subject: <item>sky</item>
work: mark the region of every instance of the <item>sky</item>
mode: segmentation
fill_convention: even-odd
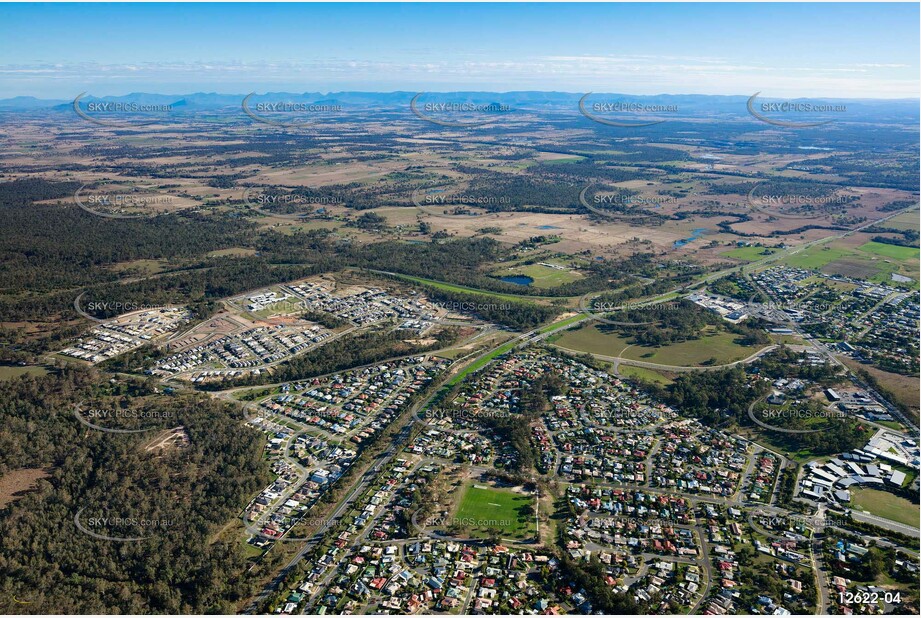
[[[0,99],[21,95],[70,100],[84,90],[98,96],[146,92],[165,94],[334,91],[345,90],[383,91],[526,90],[652,94],[723,94],[795,97],[919,98],[919,3],[705,4],[677,3],[561,4],[78,4],[0,4]]]

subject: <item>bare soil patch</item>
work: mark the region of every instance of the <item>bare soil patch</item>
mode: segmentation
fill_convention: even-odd
[[[42,479],[50,476],[50,468],[21,468],[23,469],[14,470],[0,476],[0,509],[13,502],[21,498],[30,491],[34,489],[38,481]]]

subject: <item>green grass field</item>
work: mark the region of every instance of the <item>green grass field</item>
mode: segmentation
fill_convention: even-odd
[[[466,367],[449,381],[445,385],[449,387],[454,385],[461,381],[468,375],[487,365],[491,361],[495,358],[509,351],[519,342],[515,339],[504,344],[495,350],[484,356],[478,359],[474,362]]]
[[[553,331],[561,329],[569,325],[584,319],[585,317],[583,314],[579,313],[562,320],[550,324],[540,328],[539,332],[544,334]]]
[[[556,287],[582,278],[582,274],[569,270],[562,270],[538,264],[529,264],[515,267],[494,272],[493,275],[498,277],[513,276],[526,276],[533,279],[532,287],[543,289]]]
[[[431,286],[437,289],[453,292],[459,292],[473,294],[516,302],[528,301],[540,299],[552,299],[553,297],[518,295],[503,293],[493,292],[486,290],[474,288],[413,276],[400,274],[395,274],[396,278],[412,282]]]
[[[463,528],[472,534],[485,535],[491,529],[498,529],[502,537],[522,539],[535,535],[535,519],[533,513],[524,511],[527,507],[534,507],[534,497],[517,493],[507,489],[501,489],[471,484],[466,487],[454,516],[454,520]]]
[[[40,366],[0,366],[0,380],[10,379],[24,375],[39,376],[46,375],[48,370]]]
[[[885,491],[866,488],[852,489],[852,506],[858,507],[875,515],[918,528],[919,518],[919,507],[906,499]]]
[[[811,247],[784,260],[789,265],[796,268],[813,269],[819,269],[833,262],[853,253],[845,249],[832,247],[828,245],[821,245],[819,246]]]
[[[895,273],[914,279],[914,287],[918,286],[918,263],[919,249],[911,247],[903,247],[870,241],[855,248],[838,245],[834,242],[811,247],[801,252],[783,259],[783,262],[792,267],[819,270],[826,274],[839,274],[879,283],[892,283],[891,275]]]
[[[630,339],[613,332],[603,332],[596,324],[565,332],[555,343],[562,347],[577,351],[673,366],[701,366],[706,363],[720,365],[746,358],[761,348],[742,346],[736,343],[737,335],[719,330],[711,330],[699,338],[656,348],[632,345]]]
[[[603,332],[597,328],[597,324],[590,322],[581,327],[564,332],[554,343],[562,347],[581,352],[585,352],[607,356],[617,357],[630,345],[629,340],[613,332]]]
[[[642,367],[638,367],[627,365],[621,365],[617,371],[624,377],[631,377],[649,382],[658,383],[664,385],[672,384],[674,381],[668,378],[654,370]]]
[[[205,255],[208,257],[245,257],[254,255],[257,250],[246,248],[229,248],[227,249],[222,249],[209,252]]]
[[[906,260],[918,259],[920,250],[914,247],[905,247],[872,241],[860,246],[858,250],[901,261]]]
[[[889,227],[902,230],[919,230],[919,212],[915,210],[903,213],[885,223],[885,227]]]
[[[733,333],[723,332],[717,332],[694,340],[678,343],[660,348],[652,348],[632,347],[624,354],[628,358],[669,365],[684,366],[697,366],[707,364],[721,365],[742,359],[756,352],[760,348],[742,346],[734,342],[739,337]]]
[[[130,261],[122,262],[112,265],[111,269],[116,272],[122,272],[135,270],[141,273],[148,275],[156,274],[164,271],[170,266],[167,260],[140,259]]]
[[[543,164],[562,164],[573,163],[578,162],[584,160],[584,157],[578,156],[569,157],[547,160],[540,162]]]
[[[448,387],[455,385],[471,373],[485,366],[494,359],[512,349],[522,341],[517,338],[514,338],[466,367],[449,381],[445,384]],[[540,328],[538,332],[545,333],[564,328],[570,324],[579,320],[584,319],[584,315],[580,313],[555,323],[550,324]]]
[[[749,261],[757,261],[767,256],[775,254],[777,250],[763,247],[756,247],[742,247],[721,253],[721,255],[737,259]]]

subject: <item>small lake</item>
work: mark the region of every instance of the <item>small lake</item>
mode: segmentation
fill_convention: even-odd
[[[501,281],[518,285],[526,286],[530,286],[534,281],[534,279],[530,277],[522,275],[515,275],[513,276],[507,276],[501,277]]]
[[[557,226],[549,225],[540,225],[542,226],[537,226],[536,230],[537,229],[544,230],[561,229]]]
[[[692,230],[692,235],[688,238],[676,240],[674,243],[674,247],[681,247],[686,245],[695,240],[701,236],[706,232],[706,228],[696,228]]]

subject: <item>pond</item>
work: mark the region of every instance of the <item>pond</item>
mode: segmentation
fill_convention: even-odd
[[[515,275],[511,276],[505,276],[500,278],[504,282],[525,286],[530,286],[534,281],[534,279],[530,277],[522,275]]]
[[[706,232],[706,228],[696,228],[692,230],[691,237],[674,241],[674,247],[681,247],[686,245],[698,238]]]

